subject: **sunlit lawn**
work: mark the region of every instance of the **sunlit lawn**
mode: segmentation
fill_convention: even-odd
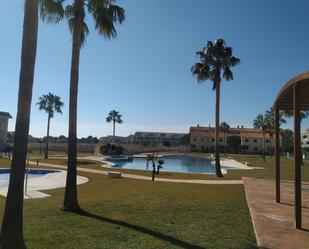
[[[54,248],[60,249],[139,248],[211,248],[246,249],[257,248],[250,217],[245,198],[243,185],[201,185],[166,183],[123,179],[108,179],[103,175],[79,173],[89,178],[91,182],[78,186],[80,204],[83,209],[90,213],[85,216],[57,211],[62,202],[64,189],[45,191],[53,196],[45,199],[26,200],[24,206],[25,222],[24,220],[26,242],[29,249]],[[1,217],[3,213],[4,198],[0,197]],[[0,165],[8,165],[8,161],[0,158]],[[93,165],[83,165],[87,167],[96,167]]]

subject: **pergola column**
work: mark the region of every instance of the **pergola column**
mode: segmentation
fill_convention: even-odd
[[[280,203],[280,148],[279,131],[280,127],[279,126],[279,121],[280,117],[279,114],[279,110],[277,106],[275,106],[275,157],[276,175],[276,202],[279,203]]]
[[[301,130],[300,109],[300,96],[299,85],[295,83],[293,90],[293,98],[294,120],[294,156],[295,178],[295,226],[300,229],[302,225],[302,221],[301,220],[302,216],[301,199],[301,147],[300,134]]]

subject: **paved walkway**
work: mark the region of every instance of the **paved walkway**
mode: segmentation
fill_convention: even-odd
[[[261,179],[249,178],[243,178],[246,193],[247,201],[249,207],[258,244],[260,248],[269,249],[309,249],[309,182],[303,182],[302,188],[303,208],[303,230],[295,229],[294,226],[294,182],[288,181],[281,181],[281,204],[275,203],[275,185],[274,181]]]
[[[180,183],[201,184],[209,184],[207,185],[214,184],[223,184],[221,185],[231,184],[235,185],[236,184],[243,184],[243,180],[203,180],[183,179],[177,179],[161,178],[157,177],[156,176],[155,181],[166,182]],[[120,172],[122,176],[123,177],[133,179],[144,180],[151,181],[152,179],[151,177],[132,174],[129,174]],[[77,170],[81,172],[93,173],[98,174],[107,175],[108,171],[99,170],[87,168],[77,167]],[[39,166],[52,167],[54,168],[67,169],[67,167],[62,165],[58,165],[46,163],[39,163]],[[36,162],[32,161],[28,162],[32,165],[36,165]],[[113,169],[110,171],[114,171],[118,171]]]

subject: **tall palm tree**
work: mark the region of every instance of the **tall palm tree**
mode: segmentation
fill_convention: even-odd
[[[54,117],[55,112],[62,114],[62,110],[61,109],[63,106],[64,105],[60,97],[51,93],[46,94],[48,95],[44,95],[40,97],[39,96],[39,101],[35,104],[39,106],[39,110],[43,110],[48,114],[47,131],[46,142],[45,155],[45,159],[48,159],[48,151],[49,139],[50,123],[50,119]]]
[[[273,135],[275,132],[275,113],[272,107],[270,109],[265,111],[264,117],[265,121],[267,124],[267,131],[270,135],[270,137],[273,137]],[[284,114],[285,113],[281,112],[279,114],[279,126],[286,123],[286,120],[283,118]]]
[[[106,122],[113,122],[113,139],[115,143],[115,125],[116,123],[121,124],[123,123],[122,116],[118,111],[113,110],[111,111],[110,111],[106,119]]]
[[[70,84],[69,118],[68,158],[68,167],[65,194],[62,209],[68,211],[76,211],[80,209],[78,204],[77,195],[76,177],[77,151],[77,100],[78,92],[79,70],[80,52],[81,48],[84,43],[89,30],[85,20],[86,12],[94,19],[95,27],[99,34],[108,39],[117,37],[117,33],[115,25],[117,23],[122,23],[125,19],[125,13],[124,9],[114,4],[116,0],[74,0],[73,4],[69,1],[63,0],[41,0],[45,3],[41,5],[41,13],[42,19],[48,22],[58,22],[64,16],[68,19],[69,28],[72,33],[72,54],[71,61]],[[64,5],[65,2],[69,2],[64,9]]]
[[[26,248],[23,237],[23,215],[24,179],[28,137],[29,131],[30,111],[32,96],[34,72],[37,46],[38,20],[38,0],[25,0],[23,30],[20,73],[19,82],[18,102],[15,129],[13,155],[11,166],[10,180],[7,195],[3,219],[1,230],[0,243],[2,249],[9,249],[16,248],[21,249]]]
[[[262,151],[263,161],[265,161],[265,135],[269,130],[270,129],[269,126],[270,125],[269,120],[268,121],[266,117],[265,119],[265,115],[261,114],[260,114],[254,119],[253,123],[253,127],[262,131],[263,137],[263,144]]]
[[[205,82],[203,81],[209,80],[213,82],[213,88],[216,92],[216,110],[215,147],[215,159],[216,173],[217,177],[223,177],[220,164],[219,145],[220,106],[221,73],[224,79],[229,80],[233,80],[233,74],[230,68],[239,64],[240,60],[232,55],[232,47],[227,47],[225,41],[222,39],[218,39],[213,42],[208,41],[205,47],[200,51],[196,52],[196,54],[199,58],[200,62],[196,63],[192,66],[191,71],[197,78],[198,83]]]
[[[220,131],[224,133],[224,153],[226,157],[226,135],[228,132],[230,127],[228,123],[226,122],[222,122],[220,125]]]

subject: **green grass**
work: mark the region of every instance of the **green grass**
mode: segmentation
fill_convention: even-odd
[[[142,181],[126,179],[108,179],[106,176],[86,173],[78,173],[89,178],[91,182],[78,186],[79,201],[82,208],[90,214],[82,215],[59,211],[58,208],[63,201],[64,188],[44,192],[51,194],[50,198],[34,200],[26,200],[24,206],[24,236],[29,249],[73,249],[134,248],[199,248],[216,249],[221,248],[234,249],[249,249],[257,248],[250,217],[245,198],[244,188],[240,185],[204,185],[182,184]],[[2,218],[5,198],[0,197],[0,218]],[[0,159],[0,165],[10,165],[7,160]],[[88,165],[89,168],[95,165]]]

